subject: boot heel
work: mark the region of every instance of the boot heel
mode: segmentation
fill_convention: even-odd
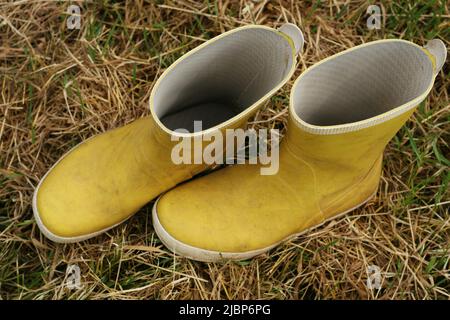
[[[337,196],[328,196],[320,202],[320,206],[326,220],[332,219],[354,210],[363,205],[376,195],[381,175],[382,157],[380,157],[375,163],[368,173],[359,182],[352,185],[344,190],[339,191]]]

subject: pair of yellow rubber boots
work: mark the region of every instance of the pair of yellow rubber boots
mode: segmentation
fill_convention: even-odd
[[[187,181],[212,165],[200,162],[179,164],[173,161],[173,150],[182,138],[188,141],[202,140],[201,151],[209,145],[204,138],[211,134],[244,127],[247,121],[292,75],[296,66],[296,58],[303,45],[303,35],[295,25],[285,24],[279,30],[255,25],[239,28],[223,34],[203,44],[182,57],[164,72],[153,88],[149,102],[151,115],[123,127],[96,136],[80,144],[60,159],[40,181],[33,198],[33,211],[39,228],[51,240],[64,243],[84,240],[104,232],[126,220],[144,205],[159,196],[153,207],[153,225],[162,242],[172,251],[195,260],[247,259],[268,250],[285,240],[362,205],[375,194],[380,179],[383,149],[431,90],[435,77],[446,60],[446,48],[440,40],[431,40],[424,48],[404,40],[383,40],[368,43],[332,56],[311,67],[297,79],[290,95],[288,133],[272,152],[279,152],[279,170],[273,175],[261,175],[262,164],[236,164]],[[194,121],[202,121],[202,129],[195,128]]]

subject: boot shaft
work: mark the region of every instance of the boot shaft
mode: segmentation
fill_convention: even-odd
[[[251,25],[235,29],[218,36],[191,51],[169,67],[157,81],[152,91],[149,102],[152,121],[151,129],[153,135],[163,149],[167,150],[166,155],[170,159],[171,151],[182,139],[189,150],[191,162],[200,155],[194,145],[201,144],[200,153],[210,144],[213,136],[220,133],[224,139],[221,150],[226,150],[226,143],[231,143],[235,141],[225,141],[226,129],[244,128],[246,123],[281,86],[287,82],[294,72],[297,60],[296,56],[303,46],[303,35],[296,25],[285,24],[278,30],[258,25]],[[193,122],[200,123],[200,130]]]
[[[353,166],[357,163],[373,164],[383,151],[387,144],[425,98],[431,90],[436,75],[438,71],[436,58],[430,51],[407,41],[399,40],[381,40],[362,45],[333,56],[315,65],[300,76],[295,83],[291,94],[289,123],[286,142],[294,153],[309,160],[326,165],[330,162],[337,163],[343,166]]]
[[[288,130],[283,143],[287,153],[303,160],[314,172],[317,198],[320,206],[325,215],[341,211],[340,206],[348,208],[349,201],[354,201],[356,206],[376,190],[381,172],[383,150],[387,144],[410,117],[418,105],[426,98],[432,87],[436,75],[445,60],[445,47],[439,43],[428,50],[409,42],[398,40],[383,40],[362,45],[333,56],[314,66],[301,75],[294,85],[291,95]]]

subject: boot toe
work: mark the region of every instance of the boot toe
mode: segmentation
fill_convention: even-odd
[[[206,176],[190,181],[171,190],[160,197],[153,207],[153,221],[155,230],[162,241],[170,250],[184,256],[203,261],[215,261],[223,259],[243,260],[264,252],[312,223],[311,217],[305,215],[313,209],[307,206],[299,207],[297,198],[293,198],[291,193],[279,187],[279,182],[275,176],[270,177],[259,175],[258,168],[246,166],[234,166],[219,170]]]
[[[101,183],[94,186],[88,187],[89,181],[83,181],[74,177],[78,176],[75,170],[66,167],[65,163],[60,162],[44,177],[35,192],[33,198],[33,210],[36,222],[43,234],[53,241],[63,243],[67,243],[81,241],[92,237],[110,228],[119,222],[113,211],[114,208],[107,209],[103,204],[108,203],[107,201],[102,201],[101,190]],[[105,216],[108,211],[112,214],[108,217]],[[98,189],[96,193],[93,189]]]

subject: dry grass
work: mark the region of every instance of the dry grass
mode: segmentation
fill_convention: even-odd
[[[384,25],[380,31],[367,31],[365,13],[368,3],[364,1],[255,1],[243,0],[203,1],[173,0],[169,1],[79,2],[82,7],[81,30],[67,30],[65,11],[70,3],[61,1],[0,1],[0,298],[5,299],[280,299],[448,299],[450,295],[450,222],[449,211],[450,119],[448,66],[441,72],[429,97],[386,149],[383,176],[376,198],[363,207],[338,220],[274,249],[270,253],[248,261],[220,264],[195,262],[173,256],[155,236],[149,214],[152,203],[146,206],[130,220],[104,235],[78,244],[58,245],[43,238],[34,222],[30,203],[34,187],[53,163],[74,145],[91,136],[149,114],[146,103],[155,79],[176,59],[205,40],[238,26],[254,22],[276,27],[287,21],[297,23],[304,31],[307,43],[296,76],[314,63],[344,49],[372,40],[390,37],[409,39],[421,45],[433,37],[440,37],[449,47],[449,9],[444,1],[383,1]],[[256,118],[258,125],[284,127],[287,103],[291,81]],[[67,265],[75,263],[81,267],[83,287],[79,290],[69,290],[63,286]],[[372,290],[366,287],[367,265],[380,266],[383,273],[381,290]]]

